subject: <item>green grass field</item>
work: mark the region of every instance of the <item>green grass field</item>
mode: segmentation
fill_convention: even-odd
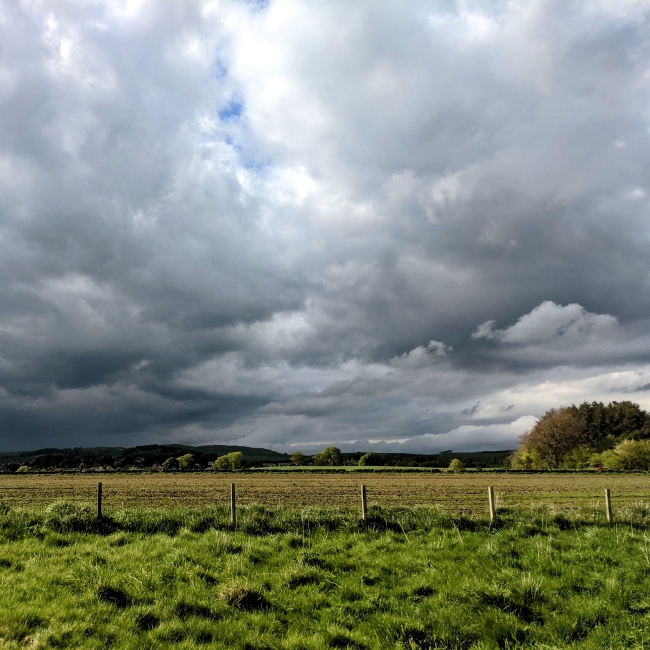
[[[441,648],[642,648],[650,639],[650,481],[649,475],[440,473],[310,474],[280,472],[259,474],[46,475],[0,477],[0,647],[14,648],[237,648],[241,649],[390,648],[411,650]],[[238,484],[239,516],[236,531],[230,525],[227,501],[232,480]],[[496,527],[487,520],[487,485],[494,485],[501,510]],[[613,491],[615,526],[606,526],[602,496],[605,486]],[[360,522],[359,482],[369,485],[370,520]],[[93,501],[98,479],[104,481],[104,519],[97,521]]]
[[[502,511],[495,527],[483,516],[453,516],[433,507],[370,509],[368,522],[360,522],[358,510],[241,507],[236,530],[231,530],[226,506],[189,509],[113,509],[103,521],[97,521],[91,504],[56,502],[45,507],[0,507],[0,646],[8,648],[232,648],[244,650],[350,648],[354,649],[607,648],[643,648],[650,640],[650,507],[640,503],[618,508],[616,525],[608,528],[601,510],[589,508],[569,516],[541,507]]]

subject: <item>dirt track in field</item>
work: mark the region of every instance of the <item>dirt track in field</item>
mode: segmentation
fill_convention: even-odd
[[[525,507],[541,503],[552,505],[558,510],[570,512],[586,507],[601,507],[605,487],[611,488],[613,505],[650,501],[650,475],[564,474],[464,474],[410,473],[332,474],[288,473],[234,474],[166,474],[0,475],[0,497],[10,505],[41,506],[58,499],[91,500],[95,498],[98,480],[103,482],[104,509],[123,507],[160,507],[201,506],[229,500],[230,482],[236,482],[239,504],[258,503],[266,505],[347,507],[359,505],[359,484],[366,483],[369,503],[388,506],[438,505],[449,512],[470,514],[484,512],[487,506],[487,487],[493,485],[499,505]]]

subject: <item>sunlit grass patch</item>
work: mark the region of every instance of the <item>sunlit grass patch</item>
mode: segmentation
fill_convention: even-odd
[[[282,650],[341,648],[395,649],[466,648],[636,648],[650,638],[650,536],[643,524],[644,506],[629,510],[629,522],[610,527],[587,513],[568,518],[540,505],[521,515],[507,510],[495,527],[485,518],[452,517],[435,508],[373,509],[368,522],[361,522],[356,511],[242,508],[242,521],[251,524],[231,530],[226,509],[170,512],[148,510],[110,513],[111,525],[88,533],[86,524],[53,525],[50,511],[6,511],[0,524],[12,532],[0,544],[0,647],[83,648],[270,648]],[[64,509],[66,518],[86,511]]]

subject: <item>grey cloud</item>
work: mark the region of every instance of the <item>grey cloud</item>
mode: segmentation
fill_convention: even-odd
[[[365,440],[411,450],[512,444],[532,417],[561,402],[617,395],[645,385],[650,333],[648,278],[648,9],[644,5],[449,2],[343,3],[117,3],[97,0],[83,4],[6,2],[0,12],[0,447],[176,440],[286,445]]]

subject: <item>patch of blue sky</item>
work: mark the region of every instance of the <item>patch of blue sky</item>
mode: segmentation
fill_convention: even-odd
[[[263,173],[272,164],[270,160],[261,161],[257,160],[245,160],[241,162],[243,163],[244,168],[257,174]]]
[[[265,10],[270,4],[270,0],[239,0],[248,6],[249,10],[256,12]]]
[[[238,153],[242,153],[243,149],[242,145],[237,143],[230,135],[227,135],[224,139],[225,144],[232,148],[232,149]]]
[[[218,79],[225,78],[228,72],[228,69],[221,59],[217,58],[214,62],[212,68],[213,72],[213,76]]]
[[[219,117],[223,121],[230,121],[238,119],[241,117],[244,110],[244,103],[233,97],[225,107],[221,109],[217,112]]]

